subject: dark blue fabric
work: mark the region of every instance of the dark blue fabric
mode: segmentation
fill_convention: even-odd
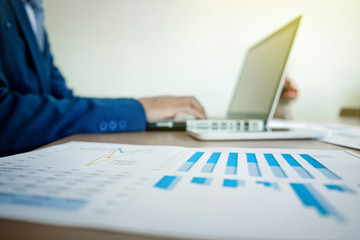
[[[140,131],[145,129],[146,122],[144,110],[141,104],[133,99],[104,99],[75,97],[70,89],[66,87],[64,79],[59,71],[54,65],[47,38],[45,36],[45,51],[41,53],[21,0],[0,0],[0,155],[2,156],[35,148],[61,138],[78,133],[100,133],[107,132]]]

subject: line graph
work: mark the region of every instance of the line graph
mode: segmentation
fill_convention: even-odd
[[[96,164],[107,162],[109,163],[113,163],[119,161],[125,160],[124,157],[137,154],[141,154],[141,155],[150,153],[153,150],[145,149],[125,150],[122,148],[116,148],[118,149],[114,149],[106,151],[105,153],[95,159],[92,160],[86,164],[86,166],[90,166]]]

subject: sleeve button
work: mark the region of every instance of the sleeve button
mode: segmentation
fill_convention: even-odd
[[[105,132],[107,130],[108,126],[109,125],[105,122],[101,122],[99,125],[99,127],[100,131]]]
[[[109,125],[109,129],[112,131],[116,130],[117,126],[117,122],[115,120],[111,120],[113,121],[110,121],[108,125]]]
[[[125,120],[120,120],[119,123],[119,128],[123,130],[126,129],[127,125],[127,121]]]

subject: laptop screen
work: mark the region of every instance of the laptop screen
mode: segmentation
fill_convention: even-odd
[[[297,29],[301,17],[298,18],[249,49],[232,99],[228,113],[229,118],[250,118],[262,119],[266,121],[270,118],[277,104],[283,85],[283,73]]]

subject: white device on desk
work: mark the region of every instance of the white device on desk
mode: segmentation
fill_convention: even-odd
[[[285,139],[308,138],[315,138],[324,136],[325,132],[310,130],[270,129],[266,128],[267,123],[272,117],[276,108],[283,86],[285,80],[284,71],[286,64],[301,18],[300,16],[276,32],[272,34],[249,49],[244,63],[242,71],[237,83],[228,112],[227,118],[232,120],[219,119],[199,120],[187,120],[187,133],[196,138],[203,140],[225,140],[248,139]]]

